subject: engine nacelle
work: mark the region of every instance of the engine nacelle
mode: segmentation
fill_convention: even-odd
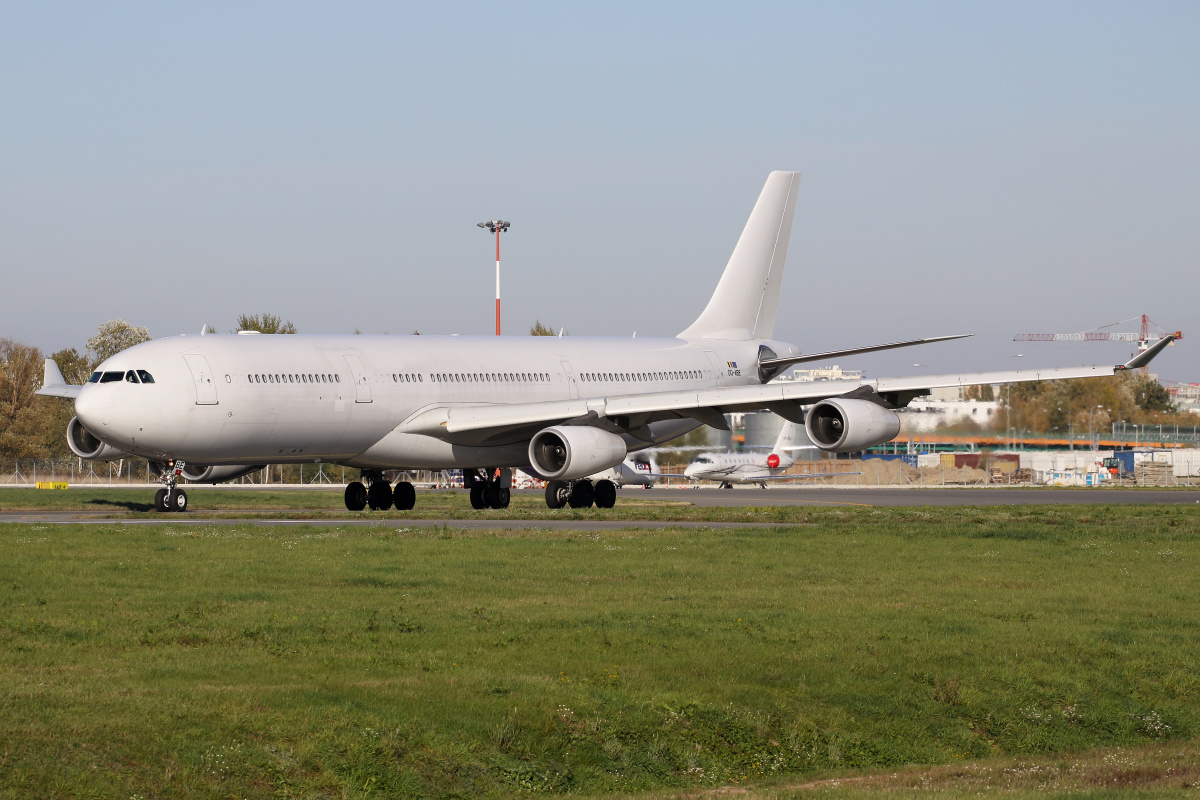
[[[68,444],[73,453],[86,460],[97,461],[111,461],[125,458],[131,455],[106,444],[86,430],[77,417],[73,417],[67,428],[67,438]]]
[[[825,451],[852,452],[890,441],[896,437],[900,430],[900,419],[896,413],[877,404],[866,400],[830,398],[814,405],[806,415],[805,425],[808,436],[817,447]]]
[[[623,462],[627,454],[626,444],[620,436],[598,428],[582,426],[554,426],[538,432],[530,441],[528,453],[531,464],[542,478],[556,480],[575,480],[615,466]]]
[[[230,465],[202,467],[186,464],[180,475],[190,483],[208,483],[215,484],[232,480],[262,469],[266,465]]]

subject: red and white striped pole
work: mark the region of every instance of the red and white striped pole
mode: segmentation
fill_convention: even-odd
[[[501,312],[500,303],[501,299],[500,286],[500,234],[510,228],[510,222],[501,220],[491,220],[486,222],[477,223],[478,227],[486,229],[494,234],[496,239],[496,298],[495,302],[496,324],[496,335],[501,336]]]
[[[501,336],[501,302],[500,279],[500,237],[501,229],[497,228],[495,232],[496,246],[496,306],[495,311],[496,317],[495,321],[496,332],[496,336]]]

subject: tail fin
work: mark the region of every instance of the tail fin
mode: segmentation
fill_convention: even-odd
[[[713,295],[704,311],[692,325],[680,334],[680,338],[689,339],[699,338],[733,340],[772,337],[800,175],[794,172],[776,171],[770,174]]]
[[[794,452],[798,443],[800,424],[786,420],[775,443],[772,452],[779,456],[781,465],[789,465],[795,461]]]

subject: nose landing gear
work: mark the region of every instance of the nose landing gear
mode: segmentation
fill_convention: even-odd
[[[188,507],[188,499],[185,491],[177,487],[177,481],[183,470],[185,465],[183,460],[156,463],[160,470],[159,482],[166,484],[165,488],[161,488],[155,493],[154,504],[155,510],[159,512],[185,512]]]

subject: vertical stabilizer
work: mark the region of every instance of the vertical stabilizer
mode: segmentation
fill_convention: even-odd
[[[778,455],[780,466],[789,466],[795,461],[794,452],[798,444],[800,425],[790,421],[785,421],[771,453]]]
[[[691,339],[698,338],[732,340],[773,337],[778,300],[792,223],[800,174],[795,172],[775,171],[770,174],[713,295],[704,311],[692,325],[680,334],[680,338]]]

